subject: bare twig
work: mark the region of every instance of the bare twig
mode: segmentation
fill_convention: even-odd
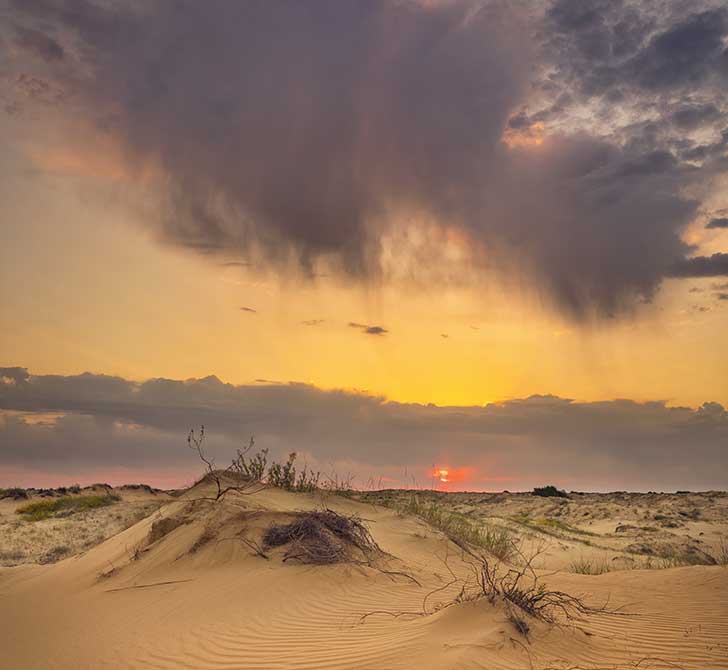
[[[109,589],[104,590],[107,592],[116,592],[125,590],[138,589],[153,587],[157,586],[188,582],[193,581],[193,579],[184,579],[180,580],[174,580],[152,583],[148,584],[134,585],[125,587],[121,587]]]

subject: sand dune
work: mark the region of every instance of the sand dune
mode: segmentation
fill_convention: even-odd
[[[728,572],[722,566],[695,566],[658,570],[628,570],[595,576],[557,572],[543,576],[549,587],[581,595],[594,604],[607,602],[630,616],[606,614],[589,617],[580,630],[531,621],[529,638],[524,638],[507,619],[505,609],[484,599],[442,607],[457,595],[459,584],[443,589],[457,575],[468,578],[468,559],[452,542],[420,520],[392,510],[344,498],[266,489],[252,496],[234,497],[224,506],[193,500],[205,494],[204,483],[131,527],[85,552],[51,565],[24,565],[0,570],[0,644],[5,668],[128,668],[271,669],[304,668],[482,668],[510,670],[520,668],[728,668]],[[324,505],[343,514],[359,514],[384,552],[369,564],[304,565],[282,561],[283,548],[269,550],[267,560],[256,554],[244,540],[257,542],[268,525],[285,521],[296,511],[319,509]]]

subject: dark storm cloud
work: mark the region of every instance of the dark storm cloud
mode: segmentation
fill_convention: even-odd
[[[269,266],[288,269],[293,262],[313,277],[321,261],[342,274],[366,279],[383,274],[384,242],[400,221],[422,216],[465,233],[475,266],[532,286],[572,317],[615,315],[651,298],[676,261],[690,252],[679,236],[702,204],[685,190],[725,170],[726,136],[676,137],[673,132],[728,127],[724,94],[726,56],[722,41],[728,30],[727,11],[701,2],[687,12],[684,7],[596,0],[558,0],[524,10],[514,3],[461,0],[446,2],[327,0],[253,0],[235,3],[172,2],[103,4],[77,0],[15,0],[14,21],[25,31],[51,25],[64,55],[47,73],[61,90],[74,93],[68,110],[119,142],[132,166],[154,165],[160,173],[159,215],[152,223],[162,238],[197,253],[245,258],[263,255]],[[533,123],[543,123],[547,138],[537,149],[510,149],[500,140],[504,132],[534,139]],[[615,110],[647,110],[656,117],[623,127],[615,121]],[[593,124],[569,131],[572,110],[589,105]],[[436,249],[418,264],[436,273],[444,263]]]
[[[141,383],[99,375],[58,376],[28,375],[0,370],[0,409],[12,411],[0,416],[0,466],[53,469],[70,477],[88,468],[171,469],[186,466],[194,476],[194,461],[183,443],[187,429],[204,423],[208,432],[210,450],[223,464],[234,448],[254,433],[257,443],[278,455],[295,450],[320,463],[345,463],[363,476],[415,466],[427,473],[432,463],[446,459],[449,464],[475,468],[475,482],[487,482],[489,477],[504,477],[525,487],[556,479],[573,488],[599,487],[616,488],[707,488],[728,486],[728,461],[724,450],[728,441],[728,413],[718,403],[706,403],[698,409],[668,407],[658,402],[639,403],[627,400],[581,403],[551,396],[538,396],[483,406],[451,407],[397,403],[362,393],[321,390],[305,384],[229,385],[213,377],[180,381],[157,379]],[[65,412],[54,424],[34,424],[15,412]]]
[[[21,49],[33,53],[45,61],[49,62],[62,60],[64,57],[64,50],[56,41],[41,31],[25,28],[18,26],[15,29],[15,43]]]
[[[652,38],[644,49],[631,61],[626,64],[625,68],[639,84],[649,89],[672,88],[687,85],[692,86],[714,75],[721,77],[726,77],[726,55],[723,37],[728,31],[728,10],[722,8],[693,14]]]
[[[728,217],[722,217],[718,218],[712,218],[706,226],[707,229],[728,228]]]
[[[577,80],[579,92],[590,95],[615,94],[621,89],[656,92],[675,91],[681,89],[697,90],[701,84],[726,78],[726,48],[722,39],[728,31],[728,11],[723,6],[700,11],[701,7],[712,3],[696,2],[692,14],[679,14],[683,9],[679,3],[665,3],[661,6],[646,2],[627,3],[620,0],[556,0],[547,11],[547,38],[553,51],[557,51],[556,64]]]
[[[697,277],[705,277],[728,276],[728,254],[724,253],[716,253],[710,256],[700,256],[682,260],[675,264],[671,272],[671,276],[680,278]]]
[[[672,119],[675,124],[683,129],[692,129],[700,126],[706,122],[713,121],[721,117],[720,111],[713,102],[707,104],[695,104],[683,106],[672,114]]]

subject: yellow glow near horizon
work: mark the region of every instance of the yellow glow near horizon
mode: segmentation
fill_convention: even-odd
[[[257,379],[309,382],[323,388],[357,388],[399,401],[456,405],[481,404],[544,392],[587,401],[623,397],[695,406],[712,399],[728,406],[728,364],[723,341],[728,325],[728,307],[707,302],[710,292],[688,294],[690,287],[709,287],[711,280],[667,282],[653,305],[646,305],[635,319],[579,325],[564,321],[538,298],[491,282],[462,287],[419,285],[403,280],[373,288],[324,277],[315,283],[261,276],[247,268],[231,267],[160,245],[113,207],[114,194],[78,197],[78,184],[46,176],[44,198],[37,198],[37,187],[11,181],[4,186],[13,214],[26,225],[0,231],[1,299],[5,315],[0,333],[1,365],[24,365],[35,373],[71,374],[89,371],[142,380],[152,377],[187,378],[214,374],[230,384],[250,383]],[[351,322],[384,327],[389,333],[377,337],[347,325]],[[443,238],[458,253],[459,237]]]

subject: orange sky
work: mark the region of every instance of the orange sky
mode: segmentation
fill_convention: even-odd
[[[231,267],[159,244],[133,220],[144,215],[120,206],[117,180],[74,173],[79,163],[71,161],[29,177],[21,170],[0,186],[12,219],[22,225],[4,226],[0,235],[1,299],[5,316],[0,341],[3,364],[28,366],[36,373],[75,373],[88,370],[138,379],[160,376],[179,378],[215,374],[228,382],[243,383],[258,379],[311,382],[324,388],[362,388],[397,400],[444,404],[480,404],[539,392],[586,400],[628,397],[639,400],[656,399],[695,406],[709,399],[728,404],[728,358],[723,350],[728,310],[710,299],[710,292],[689,291],[714,284],[715,279],[667,281],[652,305],[643,305],[634,316],[583,324],[566,321],[534,292],[483,280],[468,286],[422,286],[404,277],[384,284],[366,286],[329,277],[308,281],[281,278],[254,268]],[[349,326],[349,322],[381,326],[389,332],[378,337]],[[718,233],[700,231],[705,250],[719,245]],[[25,169],[38,169],[37,164],[28,162]]]

